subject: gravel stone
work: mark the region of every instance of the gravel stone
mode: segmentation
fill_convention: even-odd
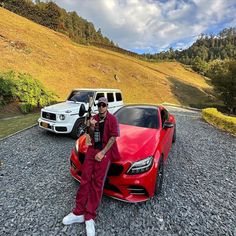
[[[97,235],[107,236],[154,235],[170,236],[179,235],[223,235],[236,236],[236,139],[231,135],[221,131],[203,121],[199,112],[178,108],[169,107],[168,109],[175,115],[177,122],[177,139],[171,150],[165,170],[162,194],[153,198],[146,202],[134,204],[123,202],[104,196],[98,211],[98,216],[96,220],[96,229]],[[0,159],[2,163],[0,170],[0,236],[11,235],[23,236],[36,235],[44,236],[85,235],[85,224],[77,224],[65,226],[61,223],[64,216],[70,212],[74,206],[75,196],[79,185],[69,174],[69,160],[70,152],[74,145],[74,141],[69,136],[52,134],[41,130],[36,126],[0,141]]]

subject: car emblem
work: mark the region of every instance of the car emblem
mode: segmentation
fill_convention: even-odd
[[[46,118],[49,119],[50,119],[50,113],[46,113]]]

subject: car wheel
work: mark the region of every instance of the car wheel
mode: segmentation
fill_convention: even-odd
[[[164,167],[163,158],[162,158],[159,163],[158,166],[157,176],[156,181],[156,188],[155,190],[156,194],[160,195],[159,194],[161,193],[163,181],[164,173]]]
[[[84,123],[84,119],[78,119],[75,123],[73,128],[71,132],[71,134],[70,132],[72,138],[77,139],[82,135],[86,132],[85,131],[86,125]]]
[[[175,143],[176,141],[176,124],[174,127],[174,131],[172,139],[172,143]]]

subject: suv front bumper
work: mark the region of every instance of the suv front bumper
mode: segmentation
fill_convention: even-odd
[[[68,123],[58,123],[50,121],[40,118],[38,120],[39,127],[43,129],[47,130],[51,132],[58,133],[71,133],[72,129],[73,129],[73,125]]]

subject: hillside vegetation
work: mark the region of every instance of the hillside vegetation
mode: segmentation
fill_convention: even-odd
[[[119,88],[123,91],[125,103],[158,103],[165,102],[188,105],[197,106],[212,102],[215,98],[211,95],[212,90],[207,80],[177,62],[168,62],[154,63],[142,61],[126,55],[90,46],[79,45],[73,42],[66,36],[40,25],[0,7],[0,71],[7,71],[12,70],[21,73],[28,73],[42,82],[45,87],[59,96],[57,100],[64,100],[67,96],[70,90],[74,88],[87,87]]]
[[[49,28],[67,35],[76,42],[87,44],[88,43],[98,43],[103,44],[109,46],[115,46],[113,42],[108,39],[108,38],[103,36],[100,29],[96,30],[93,23],[89,22],[81,17],[75,12],[68,12],[64,9],[59,7],[57,4],[52,1],[48,1],[44,2],[39,0],[34,1],[30,0],[0,0],[0,6],[4,7],[4,8],[35,22]]]
[[[145,54],[145,56],[151,59],[163,60],[171,60],[175,59],[186,64],[193,64],[197,60],[201,59],[203,61],[208,62],[214,60],[236,59],[236,27],[233,28],[226,28],[220,32],[216,35],[203,35],[199,38],[188,48],[184,50],[174,50],[171,48],[167,51],[154,54]]]

